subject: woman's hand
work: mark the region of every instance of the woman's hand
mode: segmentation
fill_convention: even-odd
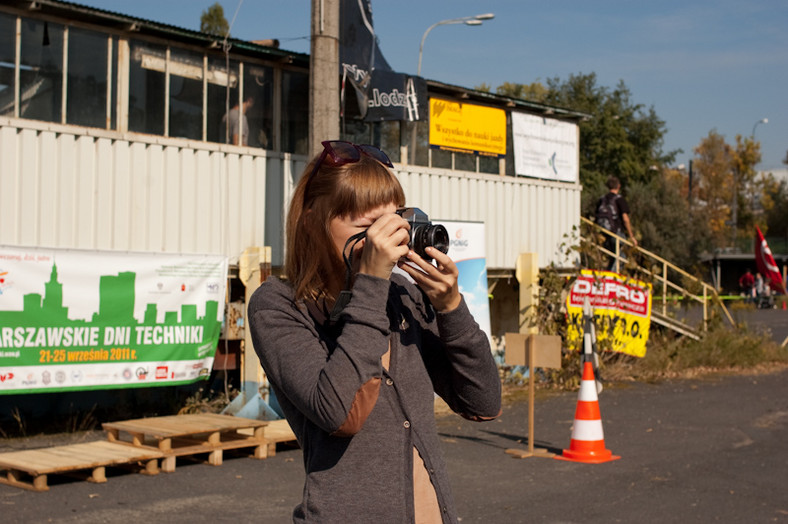
[[[436,260],[437,266],[430,264],[412,250],[407,253],[407,261],[399,261],[398,266],[412,277],[417,284],[426,294],[437,311],[442,312],[448,312],[457,308],[460,304],[462,299],[458,285],[458,270],[451,258],[434,247],[426,247],[425,252]],[[415,264],[419,269],[415,268],[407,262]]]
[[[396,262],[408,254],[409,231],[410,227],[406,220],[394,213],[383,214],[371,224],[366,233],[361,252],[359,272],[385,279],[389,279]]]

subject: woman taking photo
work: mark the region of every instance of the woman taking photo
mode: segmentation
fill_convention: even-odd
[[[500,382],[487,337],[472,317],[457,285],[457,268],[449,256],[430,246],[424,252],[436,262],[431,265],[409,247],[410,224],[395,211],[406,204],[404,194],[387,156],[376,147],[328,140],[322,153],[309,164],[295,190],[288,213],[285,280],[270,278],[256,291],[249,305],[249,320],[255,348],[278,402],[302,449],[306,476],[302,502],[294,509],[293,522],[336,523],[457,523],[457,518],[434,419],[434,393],[439,394],[454,411],[471,420],[488,420],[500,415]],[[393,270],[396,265],[413,278],[415,284]]]

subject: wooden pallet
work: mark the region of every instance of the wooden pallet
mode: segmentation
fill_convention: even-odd
[[[280,419],[282,420],[269,421],[264,431],[264,438],[268,445],[267,457],[275,456],[277,443],[296,442],[296,437],[286,419]],[[239,433],[251,434],[251,430],[239,430]]]
[[[9,452],[0,454],[0,483],[36,491],[45,491],[49,489],[47,482],[48,475],[57,474],[71,474],[88,470],[87,481],[99,483],[106,482],[105,470],[106,466],[120,466],[139,463],[144,463],[144,472],[148,474],[158,474],[158,459],[164,455],[159,451],[154,449],[134,448],[126,445],[104,441],[96,441],[84,443],[46,448]]]
[[[209,465],[222,465],[224,449],[253,448],[252,456],[261,460],[268,456],[268,443],[264,437],[264,432],[268,422],[225,415],[205,413],[145,418],[101,424],[108,434],[109,441],[147,449],[156,449],[163,454],[161,469],[166,472],[174,472],[176,464],[176,458],[180,456],[191,456],[207,453]]]

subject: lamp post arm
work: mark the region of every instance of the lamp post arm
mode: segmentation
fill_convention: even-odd
[[[420,76],[420,74],[422,63],[423,49],[424,43],[428,34],[429,34],[431,30],[439,25],[441,25],[454,22],[451,20],[440,21],[435,23],[429,27],[427,29],[424,33],[420,45],[419,56],[417,72],[417,76]]]

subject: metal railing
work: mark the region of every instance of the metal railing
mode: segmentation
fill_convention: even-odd
[[[733,318],[714,287],[692,275],[661,257],[616,235],[581,215],[582,224],[589,226],[594,233],[608,235],[615,240],[613,252],[594,239],[586,239],[591,246],[607,258],[612,256],[614,264],[613,268],[616,273],[624,266],[631,269],[652,283],[652,298],[661,287],[661,296],[658,310],[652,300],[652,314],[656,320],[663,320],[668,327],[682,331],[679,327],[689,328],[685,323],[674,320],[669,322],[668,299],[669,293],[678,293],[681,297],[700,304],[702,308],[702,329],[706,331],[710,318],[709,305],[717,306],[731,325],[735,325]],[[627,259],[622,252],[622,246],[625,246],[632,259]],[[691,284],[693,288],[701,290],[694,292],[687,288],[687,284]],[[684,282],[674,282],[680,279]]]

